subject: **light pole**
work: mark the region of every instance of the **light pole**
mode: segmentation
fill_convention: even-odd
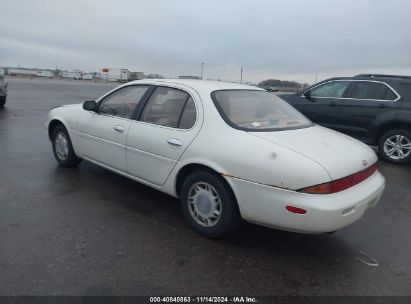
[[[204,62],[201,62],[201,77],[199,78],[203,79],[203,74]]]
[[[241,65],[240,76],[240,83],[242,83],[243,75],[243,68]]]

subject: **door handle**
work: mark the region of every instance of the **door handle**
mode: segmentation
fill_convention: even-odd
[[[381,108],[387,108],[388,106],[387,105],[382,103],[381,105],[380,103],[378,107]]]
[[[124,132],[125,129],[123,129],[125,128],[119,125],[115,125],[114,127],[113,125],[113,130],[114,130],[118,132]]]
[[[329,105],[330,106],[334,107],[339,105],[338,104],[337,102],[330,102]]]
[[[173,146],[177,147],[182,146],[182,142],[180,140],[173,138],[171,138],[167,140],[167,143]]]

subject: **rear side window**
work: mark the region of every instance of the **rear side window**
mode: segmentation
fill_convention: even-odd
[[[411,84],[409,83],[402,83],[400,84],[403,89],[405,89],[404,93],[405,93],[410,96],[411,94]]]
[[[196,119],[196,110],[194,102],[192,98],[190,97],[187,102],[185,107],[183,111],[179,122],[178,127],[182,129],[189,129],[193,127],[195,123]]]
[[[349,83],[348,81],[333,81],[321,85],[311,90],[310,89],[309,95],[312,97],[322,97],[335,98],[339,98],[343,97],[344,93],[348,87]]]
[[[394,100],[398,98],[398,97],[391,89],[387,89],[387,92],[385,96],[384,100]]]
[[[149,100],[142,114],[141,121],[158,125],[176,128],[191,128],[195,121],[196,114],[195,109],[194,102],[186,92],[176,89],[164,87],[157,87],[155,90]],[[194,106],[194,112],[191,111]]]
[[[359,99],[382,100],[396,100],[397,96],[388,86],[382,83],[375,82],[361,81],[356,81],[353,85],[348,97],[351,98]]]

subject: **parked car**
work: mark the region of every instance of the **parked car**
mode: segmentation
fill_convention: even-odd
[[[269,92],[279,92],[279,88],[277,87],[271,86],[268,86],[264,87],[265,90]]]
[[[273,94],[259,88],[238,84],[196,80],[140,80],[121,85],[95,101],[86,101],[82,104],[68,105],[52,109],[45,125],[57,162],[63,166],[75,166],[83,159],[108,169],[180,199],[182,211],[186,219],[196,231],[208,237],[218,237],[233,231],[238,225],[241,218],[254,223],[286,230],[305,233],[323,233],[338,230],[358,220],[368,208],[376,205],[382,194],[385,182],[383,177],[377,170],[377,157],[371,148],[353,138],[314,124],[292,107]]]
[[[397,163],[411,162],[411,76],[378,75],[363,74],[353,77],[344,77],[327,79],[299,93],[279,96],[288,102],[314,122],[357,138],[370,145],[378,146],[379,153],[385,160]]]
[[[3,107],[5,105],[7,96],[7,90],[8,84],[5,80],[3,75],[0,75],[0,107]]]

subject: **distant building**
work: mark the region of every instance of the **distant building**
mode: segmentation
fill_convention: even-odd
[[[129,72],[129,79],[128,79],[129,81],[138,80],[144,79],[144,73],[142,72]]]
[[[45,70],[42,70],[38,71],[38,72],[36,76],[41,77],[53,78],[54,76],[54,72],[52,71]]]
[[[145,78],[150,79],[162,79],[165,77],[162,75],[154,73],[151,73],[147,75],[146,74]]]
[[[82,73],[82,79],[85,80],[94,80],[95,78],[95,73]]]
[[[75,71],[62,71],[62,77],[64,78],[68,78],[78,80],[82,79],[82,72],[78,70],[73,70]]]
[[[178,76],[179,79],[202,79],[198,76]]]
[[[107,81],[114,81],[125,82],[129,81],[130,73],[128,69],[120,68],[103,68],[101,71],[101,78]]]
[[[42,77],[53,78],[54,76],[54,72],[50,70],[35,69],[19,68],[9,68],[8,71],[8,75],[13,76],[21,76],[38,77]]]
[[[11,68],[9,69],[8,70],[8,75],[13,76],[36,76],[38,71],[36,70],[29,69],[15,68]]]

